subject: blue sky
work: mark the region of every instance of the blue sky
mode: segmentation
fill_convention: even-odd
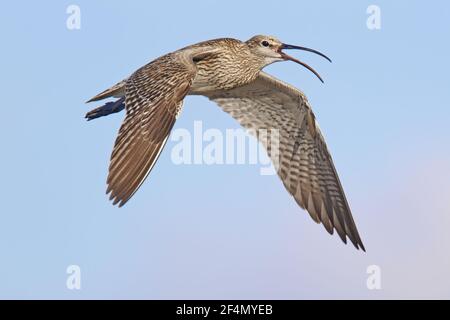
[[[78,1],[41,4],[19,1],[4,3],[0,14],[2,111],[0,168],[2,204],[0,218],[0,298],[147,298],[152,299],[241,298],[290,299],[313,298],[450,298],[450,235],[450,191],[449,108],[450,4],[443,1],[349,1],[342,3],[327,1],[231,1]],[[245,40],[256,34],[272,34],[287,43],[307,46],[323,51],[333,59],[333,64],[309,53],[294,53],[319,71],[326,83],[322,85],[311,73],[292,63],[278,63],[264,70],[302,89],[310,100],[335,161],[367,252],[363,253],[341,243],[337,236],[331,237],[294,203],[276,176],[261,176],[255,165],[173,165],[169,155],[174,143],[169,142],[150,177],[131,201],[121,209],[114,208],[104,194],[109,156],[123,113],[87,123],[82,117],[95,105],[84,105],[84,101],[130,74],[133,70],[165,53],[209,38],[232,37]],[[176,128],[192,129],[194,120],[202,120],[204,128],[238,128],[237,123],[204,97],[188,97]],[[66,8],[73,3],[81,8],[81,30],[66,29]],[[66,268],[70,265],[80,265],[82,290],[68,290]],[[381,30],[368,30],[366,8],[373,3],[381,8]],[[378,265],[381,271],[381,290],[367,290],[367,266]]]

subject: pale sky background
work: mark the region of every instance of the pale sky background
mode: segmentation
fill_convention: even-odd
[[[0,216],[0,298],[56,298],[222,299],[387,298],[450,298],[450,107],[450,41],[450,4],[446,1],[225,1],[106,1],[4,2],[0,14],[2,108],[0,174],[1,211]],[[87,123],[82,117],[94,106],[83,102],[158,56],[196,42],[219,37],[233,37],[245,40],[256,34],[272,34],[287,43],[307,46],[323,51],[333,59],[333,64],[306,52],[292,53],[318,70],[326,81],[322,85],[310,72],[290,62],[270,66],[266,71],[302,89],[310,100],[335,161],[367,252],[358,251],[315,224],[287,193],[276,176],[261,176],[257,165],[205,166],[173,165],[169,154],[174,143],[170,141],[148,180],[130,202],[120,210],[111,205],[104,193],[109,156],[123,113]],[[194,120],[202,120],[204,128],[238,128],[237,122],[203,97],[188,97],[176,128],[192,129]],[[73,264],[80,265],[82,290],[66,289],[66,267]],[[66,8],[72,3],[81,7],[81,30],[66,29]],[[366,267],[375,264],[381,267],[381,290],[366,289]],[[371,3],[381,6],[381,30],[368,30],[366,9]]]

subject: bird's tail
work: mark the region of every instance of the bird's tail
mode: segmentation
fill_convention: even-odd
[[[101,106],[88,112],[85,117],[88,121],[100,117],[108,115],[114,113],[122,111],[125,107],[124,99],[125,93],[125,87],[127,78],[104,91],[98,94],[89,100],[88,99],[87,103],[101,100],[114,97],[119,99],[113,102],[108,102]]]
[[[113,102],[107,102],[107,103],[88,112],[85,117],[88,121],[104,116],[122,111],[125,107],[125,97],[123,97]]]
[[[117,98],[122,97],[125,95],[125,87],[127,79],[125,79],[111,87],[98,94],[86,102],[88,103],[90,102],[102,100],[108,98],[113,97]]]

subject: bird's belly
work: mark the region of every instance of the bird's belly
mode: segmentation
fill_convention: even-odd
[[[229,90],[249,83],[255,80],[260,70],[246,70],[238,65],[227,68],[226,71],[220,68],[212,69],[214,68],[208,69],[200,67],[193,81],[189,94],[193,95],[198,94],[203,94],[207,92],[222,90]]]
[[[214,91],[220,89],[209,77],[206,77],[201,75],[197,75],[194,79],[189,92],[190,95],[202,94],[202,93]]]

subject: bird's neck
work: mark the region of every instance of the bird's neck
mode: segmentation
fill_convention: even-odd
[[[227,48],[226,50],[217,53],[197,63],[197,75],[193,84],[193,91],[202,92],[220,90],[226,90],[245,85],[254,81],[258,76],[261,70],[264,65],[264,61],[261,61],[253,56],[245,53],[241,50],[235,50]]]

